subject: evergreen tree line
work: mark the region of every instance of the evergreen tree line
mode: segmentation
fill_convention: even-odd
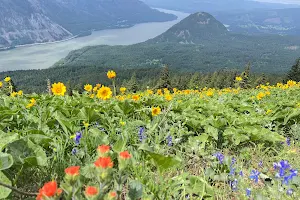
[[[269,83],[274,84],[291,80],[300,81],[300,58],[298,58],[287,75],[269,74],[261,74],[252,72],[250,63],[247,64],[242,72],[235,70],[222,69],[212,73],[208,72],[179,72],[171,69],[167,66],[144,68],[132,68],[134,69],[118,68],[112,69],[117,72],[116,84],[118,88],[122,87],[126,87],[128,91],[133,92],[149,89],[169,88],[168,89],[176,88],[181,90],[186,89],[200,89],[205,87],[222,89],[223,88],[231,87],[252,88],[256,87],[257,85]],[[77,68],[73,68],[71,72],[66,69],[68,68],[51,68],[44,70],[34,70],[26,71],[6,72],[0,74],[2,78],[10,75],[14,83],[14,88],[16,87],[26,93],[30,93],[34,92],[39,93],[47,93],[52,82],[61,82],[65,83],[71,94],[72,89],[82,92],[85,84],[95,84],[100,83],[107,86],[110,86],[111,82],[106,76],[106,72],[112,68],[104,67],[90,66],[92,67]],[[242,79],[237,86],[235,77],[241,77]]]

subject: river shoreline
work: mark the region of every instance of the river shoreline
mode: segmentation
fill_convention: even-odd
[[[154,22],[135,24],[130,27],[126,27],[93,31],[88,35],[73,37],[60,41],[44,43],[20,45],[16,48],[11,48],[0,51],[0,72],[20,70],[37,69],[43,69],[51,67],[58,61],[67,56],[70,52],[87,46],[104,45],[130,45],[143,42],[158,36],[189,15],[190,14],[171,10],[158,9],[160,11],[173,14],[177,16],[176,20],[165,22]]]

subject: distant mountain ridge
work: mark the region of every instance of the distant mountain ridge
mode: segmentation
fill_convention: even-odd
[[[214,18],[213,16],[208,13],[204,12],[197,12],[184,19],[180,22],[172,27],[164,33],[147,42],[159,43],[164,42],[174,42],[184,44],[195,44],[201,42],[204,40],[213,39],[214,37],[218,37],[225,36],[228,32],[225,26]]]
[[[296,7],[300,8],[300,5],[292,4],[271,3],[265,2],[261,2],[253,0],[142,0],[147,4],[154,7],[158,7],[166,9],[177,10],[192,13],[199,11],[203,11],[213,13],[217,11],[234,11],[243,10],[276,9],[289,8]]]
[[[239,33],[250,34],[269,34],[292,35],[300,35],[300,23],[299,25],[300,17],[300,8],[288,8],[284,9],[263,10],[247,11],[243,11],[221,12],[214,14],[218,20],[227,25],[229,30],[233,32]]]
[[[269,34],[292,35],[300,35],[300,5],[292,4],[270,3],[262,2],[251,0],[162,0],[142,0],[151,6],[182,11],[192,13],[199,11],[208,12],[212,14],[222,23],[228,26],[229,31],[247,34]]]
[[[138,23],[157,21],[166,21],[176,19],[176,16],[160,12],[154,9],[152,9],[142,2],[138,0],[77,0],[0,0],[0,48],[5,47],[25,44],[47,42],[62,40],[73,36],[90,33],[93,30],[98,30],[112,28],[118,28],[131,26]]]

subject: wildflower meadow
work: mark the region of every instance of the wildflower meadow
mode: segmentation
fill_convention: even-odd
[[[298,173],[300,150],[300,83],[291,80],[286,83],[260,85],[253,89],[240,89],[239,84],[243,81],[243,77],[236,77],[236,87],[223,89],[205,88],[197,90],[183,90],[162,88],[131,93],[121,85],[116,85],[117,72],[109,71],[106,77],[111,80],[111,86],[85,84],[82,95],[75,91],[71,95],[67,95],[68,88],[61,82],[51,84],[47,94],[26,94],[21,91],[13,91],[11,77],[4,77],[0,84],[0,199],[73,200],[119,200],[128,199],[132,200],[177,199],[233,200],[300,199],[300,178]]]

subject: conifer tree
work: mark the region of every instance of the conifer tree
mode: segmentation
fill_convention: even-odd
[[[200,74],[201,73],[197,72],[192,75],[191,76],[190,80],[188,84],[188,89],[196,89],[200,86],[199,85],[201,79],[200,78]]]
[[[136,73],[134,72],[131,78],[128,82],[127,85],[127,89],[131,92],[136,93],[138,90],[138,85],[136,77]]]
[[[292,67],[287,76],[287,79],[290,80],[296,81],[299,82],[300,80],[300,59],[299,57],[296,61],[296,62]]]
[[[267,79],[264,73],[256,80],[255,84],[256,86],[261,85],[263,85],[267,83]]]
[[[242,79],[243,79],[240,83],[240,87],[246,89],[246,88],[250,88],[251,87],[251,83],[249,77],[250,79],[250,73],[251,63],[249,62],[246,66],[244,71],[241,75]]]
[[[156,87],[156,89],[161,89],[166,88],[170,90],[172,89],[170,80],[169,76],[169,72],[168,67],[169,66],[165,65],[162,70],[161,75],[160,73],[160,78]]]

